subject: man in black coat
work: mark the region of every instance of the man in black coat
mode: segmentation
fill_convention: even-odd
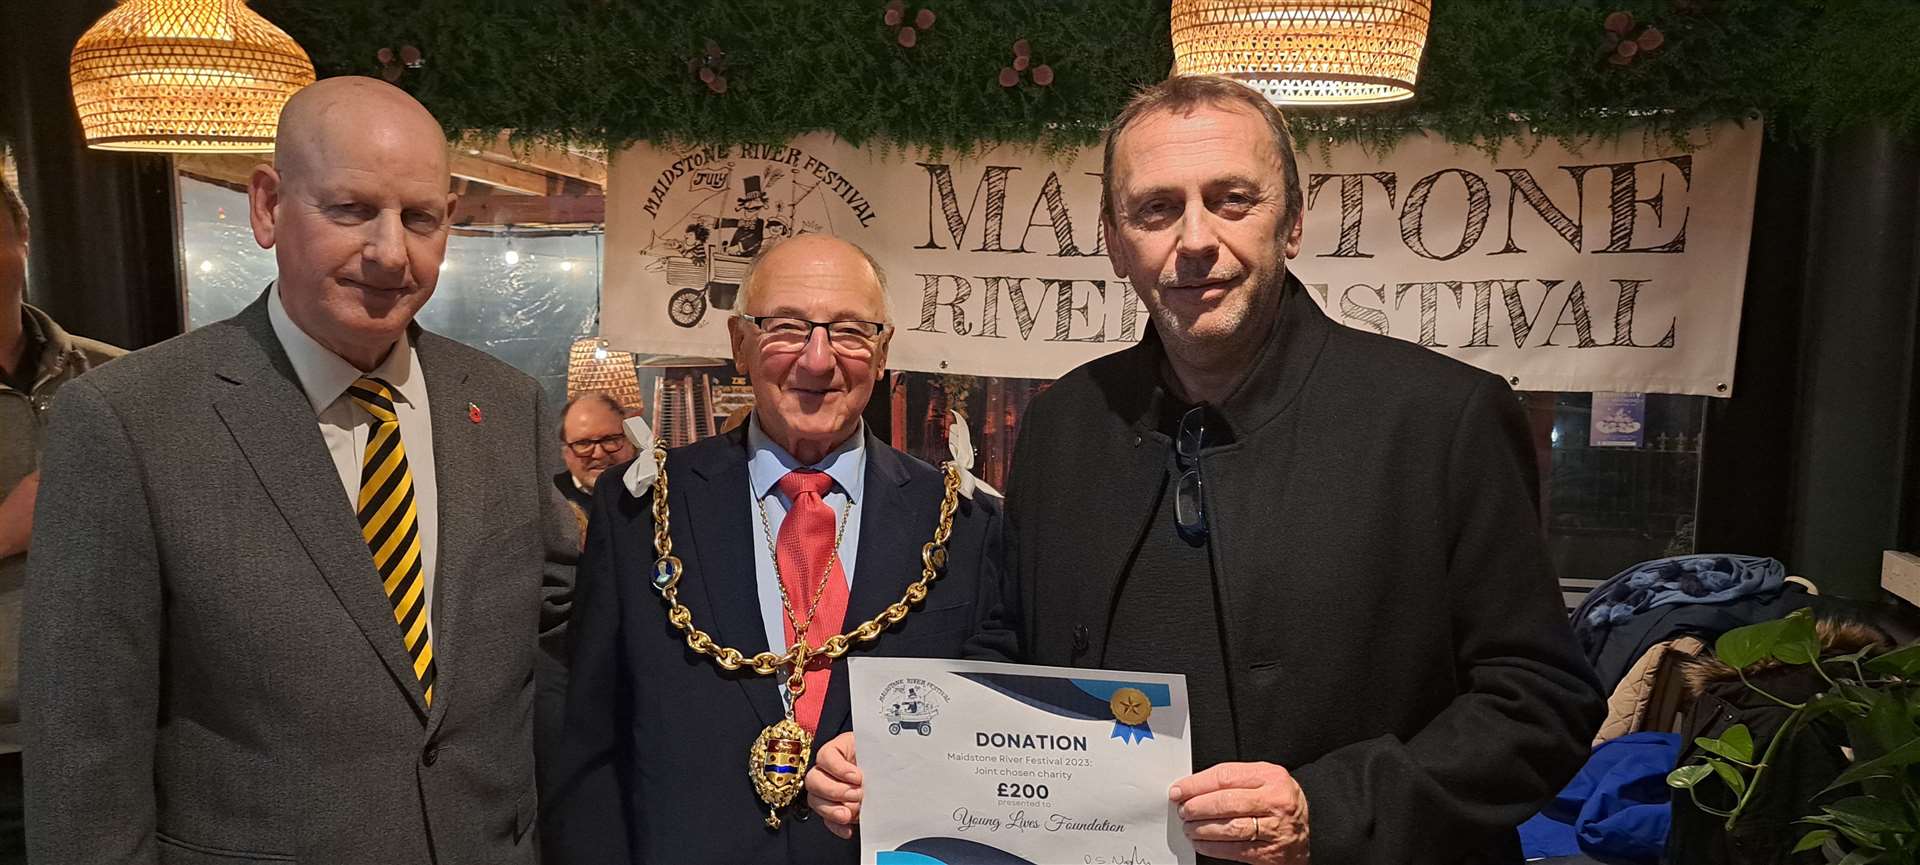
[[[1174,672],[1188,677],[1196,774],[1175,782],[1169,793],[1200,855],[1252,863],[1413,863],[1519,862],[1516,829],[1579,768],[1605,708],[1592,673],[1571,639],[1536,519],[1537,482],[1525,418],[1503,380],[1416,346],[1333,324],[1285,267],[1301,242],[1301,188],[1285,121],[1259,94],[1224,78],[1176,78],[1142,92],[1114,122],[1106,148],[1104,231],[1116,274],[1130,281],[1153,317],[1142,343],[1074,370],[1033,403],[1022,425],[1008,496],[1008,556],[1022,595],[1028,663]],[[857,773],[844,753],[825,753],[808,783],[816,809],[839,832],[858,817]]]
[[[890,447],[865,429],[860,417],[884,368],[889,325],[881,273],[860,249],[828,235],[809,235],[770,246],[749,270],[731,330],[736,361],[754,382],[756,407],[745,426],[669,452],[663,477],[645,486],[621,467],[606,471],[598,484],[572,608],[571,658],[562,729],[544,751],[543,830],[550,864],[854,862],[859,851],[798,808],[776,806],[777,826],[748,772],[749,750],[763,730],[786,719],[822,743],[851,728],[846,663],[816,655],[796,695],[784,666],[771,675],[722,668],[711,655],[694,651],[657,586],[656,493],[664,487],[672,555],[682,563],[675,591],[693,627],[746,656],[787,653],[799,634],[814,651],[907,598],[908,612],[854,652],[907,657],[1011,657],[1016,633],[1001,622],[1002,516],[998,500],[950,488],[942,472]],[[952,507],[946,566],[920,600],[908,588],[925,577],[922,552]],[[794,736],[793,753],[808,754],[805,737]],[[640,469],[653,466],[654,454],[642,453]]]

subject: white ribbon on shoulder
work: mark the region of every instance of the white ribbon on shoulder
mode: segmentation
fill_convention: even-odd
[[[625,420],[623,426],[627,437],[639,455],[629,466],[622,477],[623,484],[629,493],[636,497],[647,495],[657,474],[657,465],[651,456],[654,444],[654,433],[642,417],[635,416]],[[1002,493],[973,474],[974,454],[970,433],[963,416],[950,409],[949,414],[953,421],[949,429],[948,442],[953,464],[961,471],[961,494],[971,499],[977,489],[996,498],[1005,498]]]
[[[653,431],[642,417],[634,416],[626,419],[623,424],[626,436],[637,452],[637,457],[629,466],[622,478],[623,484],[630,494],[638,498],[646,495],[657,474],[657,466],[653,454],[655,439]]]
[[[1004,499],[1004,494],[971,473],[974,463],[974,450],[965,417],[955,410],[948,410],[952,421],[948,434],[949,449],[953,465],[961,471],[961,494],[971,500],[976,488],[994,497]]]

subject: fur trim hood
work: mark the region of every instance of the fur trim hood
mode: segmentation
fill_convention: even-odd
[[[1881,630],[1859,622],[1833,619],[1821,619],[1816,622],[1816,633],[1823,647],[1822,656],[1842,655],[1873,647],[1884,650],[1892,647],[1892,640]],[[1697,698],[1711,686],[1727,682],[1738,682],[1742,671],[1750,678],[1786,666],[1769,656],[1739,672],[1708,652],[1685,663],[1683,671],[1688,694]]]

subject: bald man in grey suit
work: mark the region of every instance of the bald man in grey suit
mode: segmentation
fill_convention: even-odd
[[[257,241],[275,251],[280,278],[240,315],[135,354],[66,388],[53,407],[24,626],[23,703],[28,745],[26,784],[30,860],[42,863],[536,863],[532,725],[535,657],[571,582],[574,525],[548,481],[558,466],[537,383],[487,355],[419,329],[412,317],[435,289],[451,211],[444,137],[436,121],[404,92],[369,78],[326,79],[294,96],[282,114],[275,165],[254,170],[249,212]]]

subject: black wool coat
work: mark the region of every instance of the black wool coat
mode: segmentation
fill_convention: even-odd
[[[1294,773],[1309,803],[1312,858],[1316,865],[1519,861],[1516,827],[1565,784],[1584,761],[1605,706],[1593,674],[1572,639],[1537,521],[1537,478],[1525,416],[1503,380],[1423,348],[1334,324],[1289,275],[1275,332],[1247,379],[1220,406],[1234,443],[1204,451],[1205,505],[1240,760],[1279,763]],[[1127,638],[1107,631],[1119,585],[1144,531],[1172,531],[1149,523],[1168,465],[1169,438],[1158,430],[1164,348],[1151,328],[1142,344],[1081,366],[1035,400],[1021,426],[1007,502],[1008,556],[1021,596],[1025,660],[1039,664],[1099,667],[1110,640]]]

